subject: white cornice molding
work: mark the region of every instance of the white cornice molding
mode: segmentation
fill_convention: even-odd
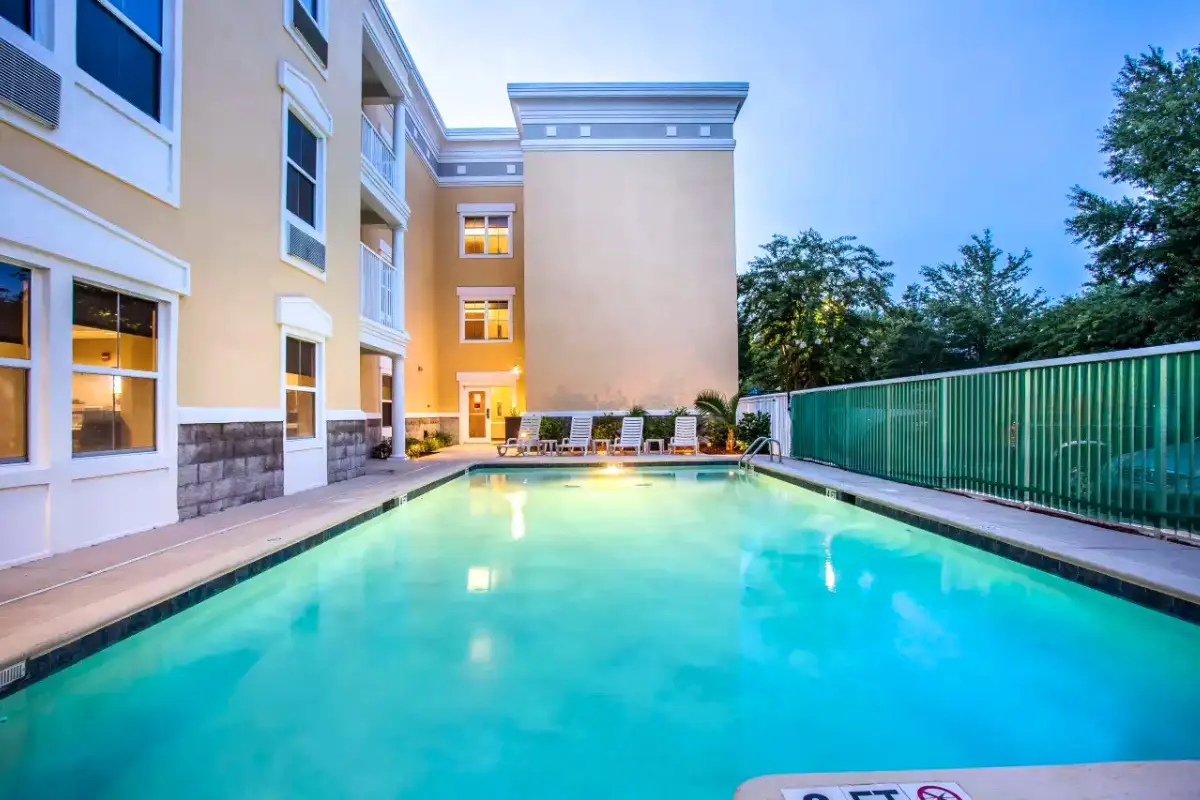
[[[0,238],[33,252],[33,262],[44,263],[43,253],[52,260],[61,260],[85,265],[171,293],[186,295],[190,293],[190,264],[180,259],[4,166],[0,168]]]
[[[516,295],[516,289],[512,286],[459,286],[456,291],[458,296],[465,299],[480,300],[510,298]]]
[[[608,122],[644,123],[649,122],[731,124],[735,121],[748,94],[748,83],[535,83],[531,84],[508,84],[511,105],[520,130],[528,123],[545,124],[599,123]]]
[[[318,128],[321,135],[327,138],[333,135],[333,118],[315,86],[297,69],[284,59],[279,64],[279,84],[293,99],[296,104],[304,111],[310,122]]]
[[[498,213],[514,213],[516,209],[515,203],[458,203],[456,209],[459,214]]]
[[[658,139],[601,139],[582,138],[578,139],[537,139],[523,140],[522,145],[526,151],[733,151],[737,142],[733,139],[713,139],[709,138],[689,139],[668,138]]]
[[[315,338],[326,339],[332,336],[333,330],[332,316],[322,308],[315,300],[303,295],[278,295],[277,300],[277,323],[304,333],[312,334]]]
[[[523,186],[523,175],[472,176],[468,175],[456,176],[444,176],[437,178],[437,186],[442,187],[448,187],[497,186],[504,187]]]

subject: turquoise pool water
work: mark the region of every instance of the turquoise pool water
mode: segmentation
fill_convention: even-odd
[[[1200,628],[774,480],[709,470],[599,472],[526,470],[461,478],[0,702],[0,798],[181,798],[677,798],[728,800],[741,780],[768,772],[1001,765],[1200,757]]]

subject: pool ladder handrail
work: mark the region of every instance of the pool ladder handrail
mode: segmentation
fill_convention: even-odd
[[[769,461],[773,462],[776,458],[781,464],[783,460],[781,443],[777,439],[766,436],[760,436],[749,446],[739,459],[738,464],[742,467],[748,467],[753,457],[759,454],[764,446],[768,448]]]

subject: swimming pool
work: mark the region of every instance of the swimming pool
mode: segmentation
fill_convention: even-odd
[[[1200,627],[777,481],[723,469],[524,469],[464,476],[1,701],[0,797],[396,797],[446,798],[679,797],[729,800],[739,782],[761,773],[1200,758]]]

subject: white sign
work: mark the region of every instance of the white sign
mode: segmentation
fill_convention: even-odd
[[[783,800],[971,800],[970,795],[956,782],[930,781],[922,783],[890,784],[865,784],[792,788],[782,790]]]

